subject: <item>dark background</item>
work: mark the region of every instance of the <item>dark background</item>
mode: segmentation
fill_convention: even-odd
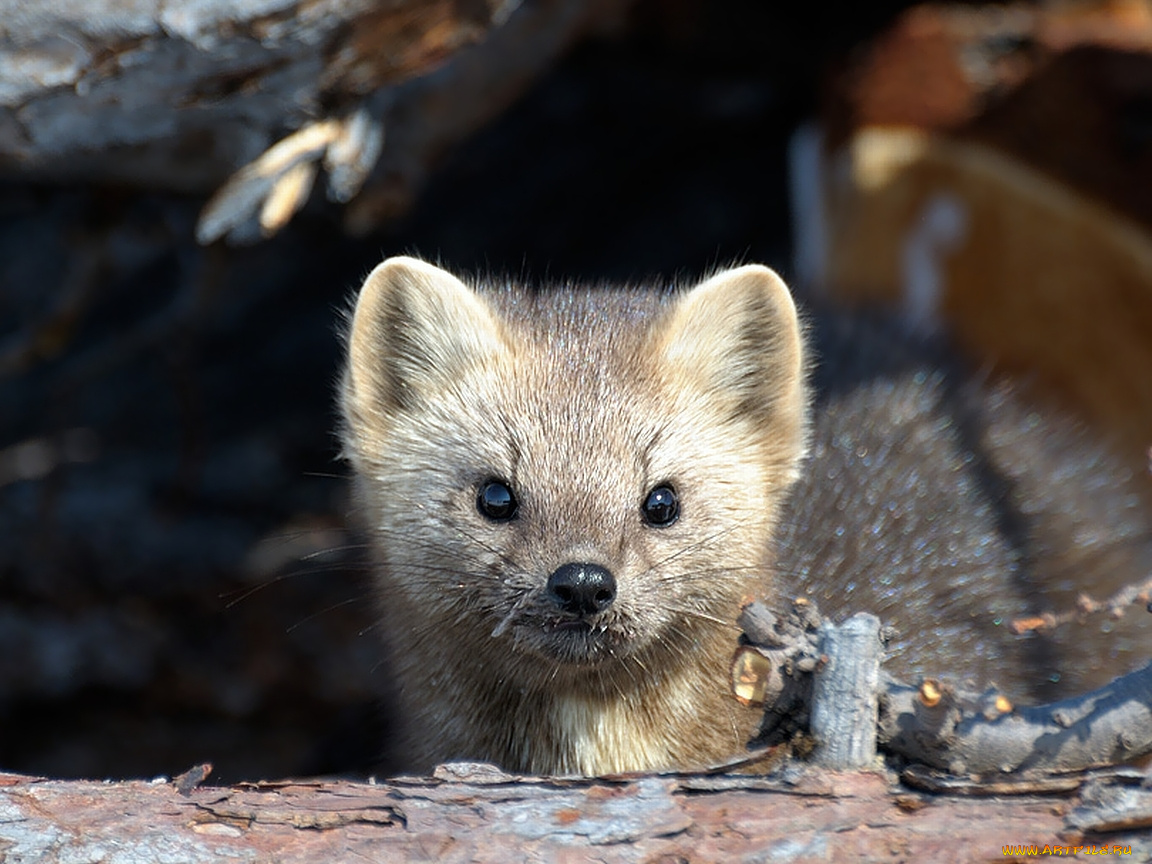
[[[317,199],[277,237],[253,248],[198,248],[191,235],[202,200],[127,188],[33,186],[10,180],[0,188],[0,768],[61,777],[123,777],[174,774],[204,760],[215,763],[214,779],[225,781],[335,771],[369,771],[388,717],[373,699],[377,646],[361,546],[345,526],[346,486],[334,436],[333,386],[340,366],[338,323],[351,291],[382,256],[414,252],[459,270],[509,272],[533,278],[640,280],[653,276],[689,278],[732,261],[759,261],[790,272],[785,147],[795,124],[817,112],[823,78],[905,3],[790,4],[651,0],[638,6],[622,31],[582,43],[504,116],[449,156],[406,218],[372,236],[352,241],[340,231],[338,209]],[[33,326],[41,328],[40,360],[24,362],[14,348]]]

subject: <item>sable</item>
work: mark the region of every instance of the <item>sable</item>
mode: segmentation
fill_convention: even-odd
[[[941,683],[915,691],[918,746],[947,750],[952,767],[1016,770],[1028,761],[1018,737],[992,747],[979,723],[963,734],[978,745],[955,750],[951,739],[971,716],[1025,718],[1012,702],[1051,701],[1067,688],[1114,676],[1107,634],[1011,633],[1006,622],[1038,609],[1045,591],[1075,579],[1105,593],[1145,577],[1152,558],[1152,528],[1137,484],[1084,429],[1058,414],[1043,414],[1014,389],[967,374],[943,341],[923,343],[893,324],[821,313],[802,323],[787,287],[772,270],[754,264],[722,271],[693,286],[526,286],[500,279],[465,281],[427,262],[400,257],[381,263],[364,282],[348,326],[348,358],[341,389],[343,451],[354,471],[354,498],[372,548],[391,690],[401,714],[396,766],[424,772],[445,759],[488,760],[509,771],[591,774],[712,766],[741,758],[749,741],[771,746],[814,723],[814,757],[841,766],[871,762],[870,732],[853,717],[874,717],[875,658],[853,667],[858,652],[841,653],[832,630],[812,655],[816,612],[800,603],[783,619],[757,620],[755,627],[798,648],[764,663],[738,646],[737,618],[749,599],[788,595],[816,600],[834,618],[867,611],[896,627],[885,631],[891,672],[913,681],[939,673],[1005,685],[996,692]],[[1098,765],[1108,747],[1093,737],[1076,761]],[[1081,732],[1080,701],[1050,716]],[[1052,738],[1048,723],[1036,718],[1024,748]],[[810,703],[803,674],[825,667],[815,689],[831,688]],[[1134,753],[1146,744],[1123,736],[1112,748]],[[900,690],[879,710],[903,712]],[[865,639],[879,652],[879,630]],[[772,705],[762,724],[759,701]]]

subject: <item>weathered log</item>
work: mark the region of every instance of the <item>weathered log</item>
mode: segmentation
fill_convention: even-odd
[[[328,197],[344,203],[353,197],[385,154],[375,178],[379,185],[349,217],[360,230],[405,210],[436,158],[507,106],[581,34],[619,13],[630,0],[543,0],[525,5],[516,0],[321,0],[234,0],[172,4],[146,0],[127,10],[120,4],[23,3],[19,0],[0,0],[0,173],[67,181],[106,181],[207,194],[232,177],[207,210],[197,233],[204,243],[225,235],[241,242],[275,233],[308,198],[320,162],[328,172]]]
[[[367,0],[323,0],[318,4],[287,0],[236,0],[166,4],[157,0],[131,4],[26,3],[21,0],[1,0],[0,55],[0,164],[7,170],[57,179],[114,180],[195,192],[210,191],[238,166],[258,156],[276,136],[318,117],[323,100],[348,92],[369,92],[426,71],[454,47],[482,37],[488,21],[460,13],[467,4],[405,0],[385,4]],[[481,2],[473,12],[489,12]]]
[[[1030,846],[1074,859],[1113,845],[1145,856],[1152,851],[1152,838],[1125,825],[1117,834],[1086,836],[1065,821],[1059,799],[1030,796],[989,799],[934,797],[905,793],[878,773],[829,773],[813,770],[782,780],[748,776],[658,775],[579,780],[504,775],[489,766],[444,765],[433,778],[398,779],[376,785],[346,782],[289,782],[194,788],[183,794],[164,780],[110,783],[52,781],[17,775],[0,775],[0,854],[6,862],[116,861],[131,864],[161,860],[191,864],[232,860],[319,861],[578,861],[789,860],[852,861],[869,860],[984,861],[1021,854]],[[1075,818],[1092,818],[1081,808]]]

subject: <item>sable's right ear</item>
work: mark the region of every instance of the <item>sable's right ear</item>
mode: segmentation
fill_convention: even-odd
[[[501,326],[484,301],[452,274],[431,264],[409,257],[391,257],[376,267],[366,279],[357,298],[348,339],[348,357],[343,386],[343,409],[347,421],[355,428],[370,418],[376,419],[413,408],[422,399],[458,380],[461,374],[498,356],[506,348]]]

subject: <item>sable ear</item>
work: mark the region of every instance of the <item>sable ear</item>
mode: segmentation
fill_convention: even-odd
[[[343,385],[343,409],[347,421],[355,430],[370,417],[378,418],[413,408],[422,399],[448,386],[466,371],[497,357],[506,348],[500,325],[485,302],[455,276],[431,264],[409,257],[391,257],[376,267],[366,279],[357,299],[348,339],[348,358]]]
[[[774,424],[774,435],[793,433],[798,446],[803,446],[807,407],[803,349],[797,310],[787,287],[776,273],[764,266],[748,265],[718,273],[681,297],[673,309],[669,323],[661,331],[663,360],[676,376],[695,378],[711,397],[727,401],[731,417],[744,416],[756,422]]]

